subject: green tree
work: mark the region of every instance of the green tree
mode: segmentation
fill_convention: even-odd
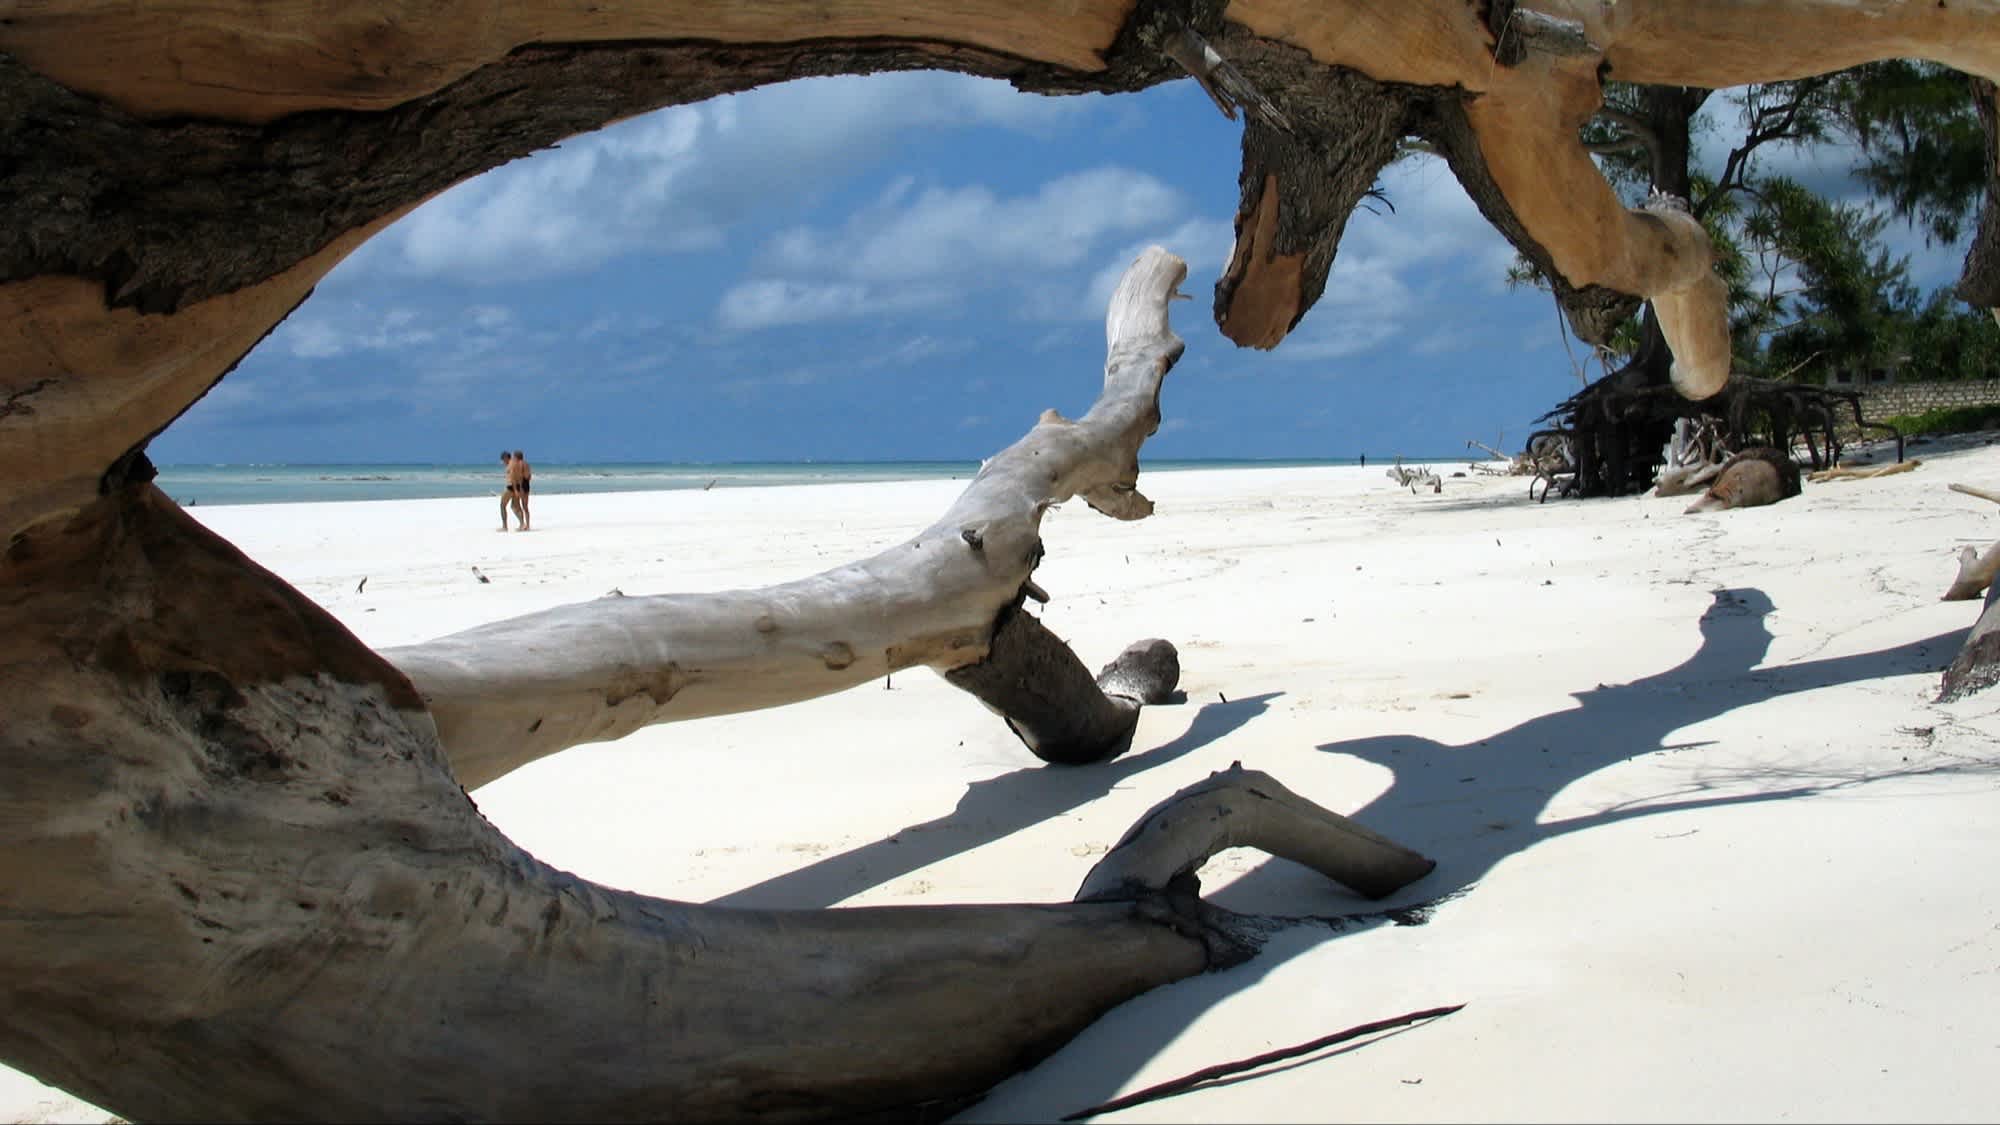
[[[1907,259],[1890,255],[1880,237],[1893,217],[1909,222],[1933,242],[1955,241],[1980,201],[1985,186],[1983,132],[1965,76],[1937,64],[1891,60],[1835,74],[1742,88],[1725,97],[1743,134],[1713,174],[1694,166],[1697,138],[1718,128],[1714,90],[1611,83],[1602,109],[1582,134],[1615,189],[1634,206],[1654,191],[1684,197],[1718,248],[1717,270],[1728,284],[1738,369],[1749,375],[1817,380],[1828,370],[1905,366],[1929,379],[1993,375],[1988,348],[2000,342],[1993,319],[1936,294],[1926,303],[1910,281]],[[1886,207],[1864,207],[1821,199],[1793,180],[1758,174],[1758,155],[1773,147],[1823,149],[1838,144],[1853,147],[1853,172]],[[1596,352],[1604,370],[1641,363],[1661,345],[1645,320],[1634,320]],[[1513,283],[1546,284],[1523,259],[1509,274]],[[1653,356],[1649,374],[1664,378],[1664,366]]]

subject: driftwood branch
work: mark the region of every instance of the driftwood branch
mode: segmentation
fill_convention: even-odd
[[[1953,581],[1941,598],[1946,601],[1975,599],[1984,594],[2000,571],[2000,541],[1980,553],[1969,547],[1962,548],[1958,557],[1958,572]],[[1975,486],[1952,482],[1947,485],[1950,490],[1995,503],[2000,505],[2000,493]]]
[[[1400,485],[1409,487],[1412,492],[1416,492],[1420,486],[1428,487],[1434,492],[1441,491],[1442,479],[1435,471],[1427,467],[1423,468],[1404,467],[1399,463],[1384,471],[1386,476]]]
[[[1975,599],[1982,596],[2000,571],[2000,542],[1996,542],[1982,553],[1969,546],[1962,548],[1958,557],[1958,573],[1940,600],[1950,601]]]
[[[8,1062],[128,1119],[387,1119],[788,1121],[947,1114],[1125,1000],[1241,952],[1200,903],[1160,889],[1173,868],[1111,856],[1130,876],[1077,904],[780,911],[699,908],[602,887],[535,861],[488,824],[457,782],[408,682],[318,607],[238,553],[148,484],[113,491],[75,518],[38,525],[0,559],[0,584],[38,596],[0,600],[0,659],[10,697],[39,700],[0,726],[0,853],[9,865],[7,910],[35,924],[0,927],[0,1045]],[[1288,855],[1344,854],[1356,834],[1301,803],[1268,837]],[[1208,824],[1148,830],[1146,853],[1189,857],[1216,846]],[[1375,890],[1395,847],[1363,840],[1359,862],[1328,866]],[[93,652],[92,660],[34,659],[41,652]],[[1414,877],[1429,865],[1413,857],[1397,868]]]
[[[1951,702],[1987,688],[2000,681],[2000,584],[1988,583],[1982,610],[1961,648],[1943,674],[1938,702]]]
[[[1106,312],[1107,359],[1101,396],[1084,416],[1072,422],[1049,410],[1024,438],[990,458],[940,520],[914,537],[872,557],[778,586],[704,594],[603,598],[497,622],[428,642],[383,651],[420,691],[461,782],[472,789],[534,760],[581,743],[613,739],[650,724],[764,708],[843,690],[907,667],[927,665],[943,671],[987,663],[1003,612],[1032,587],[1030,574],[1043,556],[1040,522],[1047,509],[1075,495],[1115,519],[1142,519],[1153,506],[1136,488],[1139,448],[1158,426],[1160,386],[1185,346],[1169,325],[1168,309],[1187,270],[1181,258],[1155,246],[1129,267]],[[1097,720],[1074,721],[1075,711],[1019,713],[1059,701],[1085,706],[1084,695],[1031,680],[1031,689],[1005,697],[1017,730],[1062,730],[1060,760],[1096,760],[1120,752],[1137,705],[1099,699],[1088,704]],[[1021,667],[987,668],[982,683],[1027,675]],[[1093,733],[1108,740],[1087,745],[1073,740]],[[1062,663],[1051,659],[1036,666],[1051,675]],[[519,658],[497,663],[490,654],[504,650]]]
[[[1047,762],[1076,765],[1098,762],[1122,753],[1129,747],[1142,704],[1167,702],[1178,684],[1179,660],[1173,644],[1159,638],[1132,644],[1093,679],[1071,649],[1024,609],[1003,611],[986,659],[945,671],[948,682],[974,695],[997,713],[1032,752]]]
[[[2000,492],[1996,492],[1986,489],[1957,482],[1952,482],[1947,485],[1950,490],[1995,503],[2000,505]]]
[[[1162,889],[1197,870],[1211,856],[1230,847],[1253,847],[1304,865],[1366,897],[1380,898],[1428,874],[1434,862],[1348,819],[1307,802],[1263,773],[1245,770],[1238,764],[1186,789],[1152,809],[1094,867],[1075,896],[1078,902],[1128,898],[1142,891]]]
[[[475,642],[387,664],[324,612],[184,514],[149,484],[144,447],[239,363],[343,257],[427,198],[499,164],[617,120],[804,75],[952,69],[1043,93],[1134,92],[1180,73],[1138,29],[1163,9],[1129,2],[597,5],[488,0],[320,11],[244,0],[56,1],[10,7],[0,38],[0,351],[0,903],[17,925],[0,926],[0,1056],[128,1118],[750,1119],[940,1117],[1126,998],[1217,963],[1216,919],[1179,896],[1196,848],[1149,835],[1119,856],[1146,898],[1062,905],[770,914],[699,910],[597,887],[536,862],[487,825],[460,786],[553,749],[676,716],[741,709],[831,691],[913,663],[950,668],[984,657],[999,613],[1029,587],[1039,501],[1067,491],[1122,519],[1145,515],[1132,441],[1013,497],[990,479],[905,550],[914,587],[864,561],[815,580],[720,596],[665,632],[646,612],[591,604],[494,637],[545,645],[514,665],[548,674],[483,688],[471,681]],[[1547,275],[1584,339],[1600,340],[1644,298],[1655,302],[1685,393],[1710,394],[1727,374],[1727,327],[1707,236],[1666,202],[1629,210],[1601,178],[1576,133],[1602,104],[1602,78],[1719,90],[1913,56],[2000,78],[1999,3],[1540,0],[1523,22],[1503,3],[1260,0],[1186,6],[1187,18],[1290,125],[1246,112],[1235,248],[1215,288],[1215,324],[1245,346],[1276,347],[1320,298],[1347,220],[1412,134],[1444,154],[1482,212]],[[1108,393],[1085,419],[1036,426],[1050,458],[1112,431],[1151,432],[1145,394]],[[1988,202],[1960,293],[2000,308],[2000,211]],[[1107,386],[1172,364],[1157,337],[1107,366]],[[1504,26],[1521,42],[1549,17],[1540,47],[1498,66]],[[1979,84],[1982,121],[1993,135],[1992,85]],[[1956,683],[1987,682],[1988,656]],[[2000,634],[1979,626],[1965,656]]]
[[[1814,483],[1844,480],[1858,480],[1871,479],[1910,471],[1920,466],[1922,461],[1915,458],[1876,466],[1861,466],[1837,465],[1808,474],[1808,479]]]

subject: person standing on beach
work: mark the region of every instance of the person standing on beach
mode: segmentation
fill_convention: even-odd
[[[520,507],[515,481],[516,476],[513,464],[513,453],[503,450],[499,457],[506,479],[506,484],[500,499],[500,511],[501,523],[500,530],[504,532],[510,530],[508,516],[510,509],[518,511]]]
[[[514,495],[514,503],[520,531],[530,530],[530,498],[532,469],[522,450],[515,449],[507,475]]]

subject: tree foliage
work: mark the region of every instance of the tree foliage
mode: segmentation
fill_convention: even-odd
[[[1581,134],[1614,188],[1633,206],[1655,191],[1684,197],[1717,246],[1717,270],[1728,284],[1736,369],[1748,375],[1817,381],[1830,371],[1903,370],[1908,378],[1943,379],[2000,377],[2000,328],[1987,313],[1966,307],[1943,290],[1925,296],[1911,279],[1908,257],[1892,254],[1882,237],[1896,218],[1921,231],[1929,245],[1955,242],[1978,207],[1985,187],[1983,136],[1965,76],[1939,64],[1891,59],[1832,74],[1740,88],[1721,99],[1705,89],[1610,83],[1603,108]],[[1827,153],[1839,146],[1853,155],[1848,171],[1871,193],[1866,204],[1827,198],[1794,178],[1761,172],[1759,157],[1781,147]],[[1740,137],[1713,169],[1699,167],[1699,140],[1722,130],[1718,102],[1731,108]],[[1622,327],[1596,355],[1606,371],[1636,355],[1646,336],[1637,320]],[[1547,284],[1523,259],[1509,272],[1510,283]]]

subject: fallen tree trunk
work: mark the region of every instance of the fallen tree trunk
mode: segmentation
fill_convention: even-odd
[[[483,170],[639,112],[807,75],[949,68],[1051,93],[1134,91],[1195,70],[1255,115],[1245,143],[1236,253],[1216,289],[1215,321],[1239,344],[1276,346],[1320,297],[1347,214],[1404,136],[1431,141],[1493,224],[1549,276],[1580,335],[1598,341],[1642,298],[1655,299],[1684,390],[1713,389],[1721,327],[1705,238],[1683,215],[1623,206],[1583,154],[1575,130],[1600,104],[1602,79],[1724,87],[1911,55],[2000,78],[1995,2],[1672,2],[1515,4],[922,0],[910,3],[589,5],[483,0],[307,7],[213,0],[124,5],[58,0],[10,9],[0,34],[0,394],[0,964],[0,1058],[132,1118],[753,1118],[943,1115],[1127,997],[1243,952],[1225,917],[1188,899],[1188,864],[1221,838],[1208,829],[1112,881],[1131,897],[1069,905],[774,914],[705,910],[613,892],[540,865],[483,822],[450,768],[480,723],[494,724],[490,771],[645,720],[801,698],[909,663],[976,663],[989,627],[1027,582],[1033,504],[1001,503],[996,535],[958,517],[919,545],[969,585],[928,591],[966,623],[868,620],[916,612],[865,574],[787,590],[804,610],[712,603],[715,633],[661,642],[658,622],[597,605],[540,624],[578,626],[579,663],[511,698],[453,678],[447,657],[410,660],[441,704],[436,719],[408,675],[176,509],[147,483],[146,443],[227,374],[345,255],[412,207]],[[1989,198],[1963,293],[1993,306],[1993,208]],[[1143,504],[1116,473],[1076,492],[1119,515]],[[1426,864],[1354,838],[1364,858],[1330,865],[1420,874]],[[1271,805],[1251,787],[1205,809],[1253,825]],[[680,650],[735,659],[732,689],[673,659]],[[1020,725],[1063,743],[1059,709]],[[1080,438],[1052,418],[1048,450]],[[1285,849],[1310,817],[1285,817]]]
[[[1942,678],[1939,702],[1951,702],[2000,683],[2000,607],[2000,587],[1993,580],[2000,571],[2000,542],[1980,553],[1967,546],[1959,554],[1957,575],[1940,600],[1970,600],[1984,595],[1983,609]],[[2000,493],[1955,482],[1948,485],[1950,490],[2000,504]]]
[[[417,685],[460,782],[473,789],[528,763],[580,743],[613,739],[649,724],[770,707],[839,691],[915,665],[962,672],[951,679],[1005,714],[1017,732],[1047,731],[1028,745],[1064,761],[1097,761],[1123,751],[1136,720],[1138,695],[1109,699],[1085,676],[1080,686],[1059,660],[1038,658],[1017,644],[994,652],[995,629],[1020,601],[1045,550],[1038,529],[1047,509],[1076,495],[1113,518],[1132,520],[1149,515],[1152,505],[1136,488],[1139,446],[1158,428],[1160,386],[1185,347],[1169,325],[1168,308],[1187,272],[1181,259],[1155,246],[1131,265],[1110,302],[1106,318],[1107,356],[1102,394],[1087,413],[1073,422],[1050,411],[1018,442],[989,459],[944,516],[915,537],[861,561],[773,587],[706,594],[603,598],[498,622],[426,643],[386,649],[383,654]],[[1025,683],[1027,690],[997,695],[978,684]],[[1175,674],[1152,692],[1162,698],[1178,678]],[[519,656],[495,666],[494,651]]]
[[[701,908],[602,888],[534,860],[487,823],[454,777],[411,684],[316,606],[221,541],[148,484],[134,483],[16,540],[0,568],[0,678],[14,707],[0,734],[0,853],[7,857],[7,925],[0,927],[0,1058],[131,1120],[619,1120],[784,1121],[881,1116],[942,1117],[1138,992],[1245,956],[1256,931],[1187,897],[1189,870],[1220,841],[1199,832],[1173,868],[1107,855],[1123,893],[1071,905],[760,911]],[[1326,819],[1325,868],[1373,893],[1428,871],[1428,861],[1350,830]],[[1294,809],[1260,831],[1270,801],[1243,793],[1226,842],[1301,852]]]
[[[1988,582],[1982,610],[1961,648],[1943,674],[1938,702],[1952,702],[2000,683],[2000,586]]]
[[[1940,600],[1954,601],[1980,598],[1988,589],[1996,575],[2000,575],[2000,541],[1980,553],[1969,546],[1961,549],[1958,558],[1958,572]],[[1950,490],[2000,504],[2000,494],[1989,490],[1952,481],[1948,486]]]
[[[943,619],[959,650],[986,655],[960,668],[1013,685],[1017,695],[977,692],[1056,760],[1082,760],[1123,750],[1140,702],[1158,699],[1178,673],[1171,645],[1146,643],[1086,692],[1042,670],[1052,655],[1076,659],[1045,630],[1022,661],[1012,638],[1030,618],[1014,607],[1040,554],[1041,513],[1073,493],[1116,516],[1138,518],[1151,509],[1134,487],[1138,445],[1157,425],[1159,382],[1180,356],[1165,314],[1185,266],[1156,248],[1131,268],[1108,314],[1105,395],[1076,423],[1051,416],[986,466],[910,567],[898,556],[800,586],[824,596],[724,596],[684,629],[674,601],[614,597],[401,651],[395,664],[220,539],[143,479],[143,466],[74,515],[17,534],[0,562],[0,673],[13,718],[0,727],[0,853],[7,861],[7,917],[32,923],[0,926],[0,1059],[131,1119],[777,1121],[944,1116],[1113,1007],[1153,986],[1237,961],[1256,947],[1261,928],[1195,898],[1194,871],[1223,846],[1267,847],[1376,897],[1423,876],[1431,862],[1248,774],[1223,774],[1154,812],[1186,822],[1146,834],[1108,854],[1072,905],[777,912],[696,907],[597,887],[524,854],[486,822],[464,791],[471,776],[519,761],[520,752],[478,752],[476,735],[545,749],[657,716],[687,685],[710,687],[720,699],[829,691],[826,678],[894,647],[860,649],[825,622],[877,618],[875,629]],[[535,660],[568,662],[495,688],[463,678],[449,657],[485,642],[533,647]],[[754,639],[774,669],[735,667],[694,642],[731,633]],[[907,652],[944,653],[920,631],[891,634]],[[667,658],[647,665],[637,654],[660,645]]]

